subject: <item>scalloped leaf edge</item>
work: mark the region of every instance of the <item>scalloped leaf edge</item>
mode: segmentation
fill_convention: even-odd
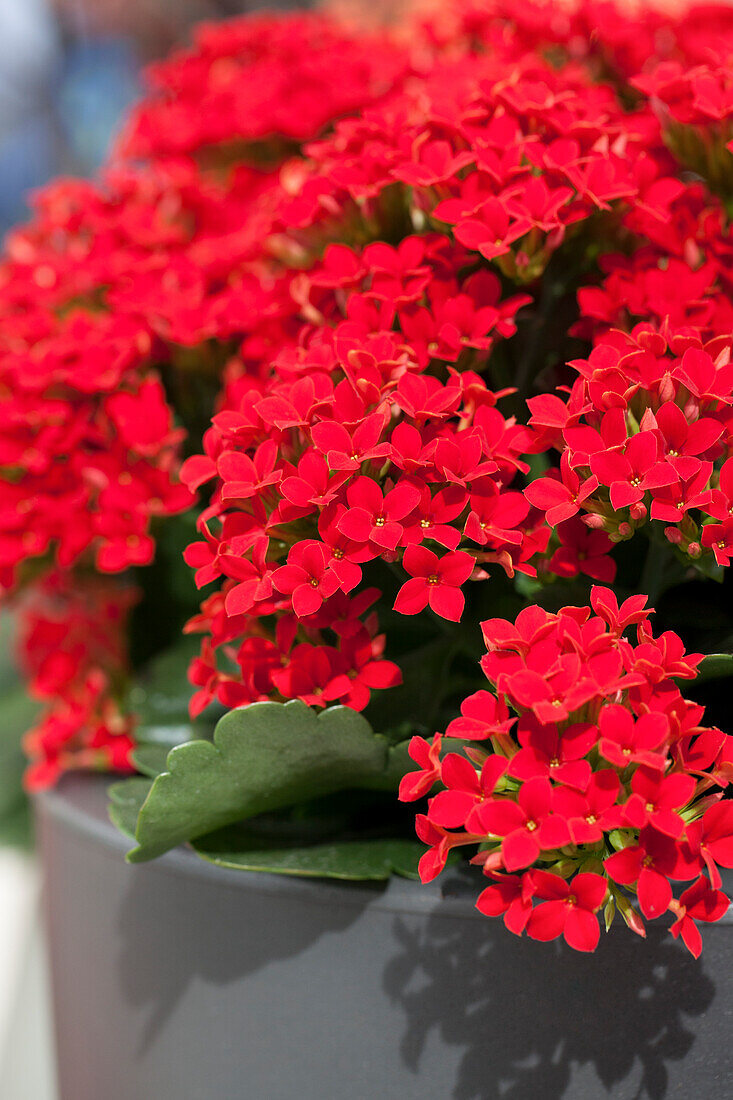
[[[285,703],[263,702],[232,710],[217,723],[212,741],[193,740],[172,748],[166,759],[166,770],[156,777],[140,810],[135,831],[137,846],[126,855],[129,862],[141,862],[155,857],[179,844],[264,812],[280,809],[303,799],[352,788],[392,790],[412,764],[407,753],[407,741],[394,745],[374,731],[363,715],[347,707],[337,706],[317,712],[298,700]],[[247,784],[256,767],[243,753],[244,768],[232,766],[231,757],[241,753],[247,731],[252,734],[255,765],[259,762],[263,780],[247,791]],[[261,756],[272,746],[283,768],[280,783],[273,782],[272,765],[263,768]],[[264,745],[256,743],[268,721],[272,729],[267,733]],[[296,774],[298,767],[306,774],[307,782]],[[199,799],[199,812],[194,808]]]

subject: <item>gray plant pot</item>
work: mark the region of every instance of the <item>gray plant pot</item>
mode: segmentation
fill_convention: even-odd
[[[593,957],[511,936],[499,922],[481,917],[472,906],[481,883],[455,874],[429,888],[394,878],[386,888],[223,871],[207,865],[187,850],[178,850],[151,864],[131,867],[122,860],[126,842],[107,821],[104,779],[67,777],[59,788],[36,799],[55,1007],[60,1100],[479,1100],[586,1100],[678,1097],[706,1099],[733,1095],[733,930],[730,919],[705,929],[703,958],[697,962],[661,928],[643,942],[622,927],[611,931]]]

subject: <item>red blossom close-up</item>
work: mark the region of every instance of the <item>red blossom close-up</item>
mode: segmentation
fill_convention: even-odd
[[[733,556],[733,150],[733,19],[719,8],[661,11],[602,3],[451,2],[406,4],[387,26],[335,14],[259,15],[202,26],[191,45],[150,68],[146,90],[94,180],[58,180],[34,195],[31,221],[9,233],[0,269],[0,581],[3,603],[18,610],[22,661],[40,713],[25,737],[29,789],[47,789],[67,770],[113,771],[148,778],[134,832],[141,857],[267,813],[340,822],[344,835],[411,843],[409,874],[427,881],[462,861],[485,880],[476,907],[516,934],[592,952],[617,915],[638,936],[656,918],[698,956],[699,924],[719,920],[727,905],[721,868],[733,868],[733,738],[725,727],[720,687],[733,672],[729,565]],[[192,743],[217,747],[240,720],[238,775],[167,842],[145,841]],[[312,724],[301,740],[258,743],[262,713]],[[314,729],[336,731],[321,757]],[[402,803],[421,800],[414,826]]]

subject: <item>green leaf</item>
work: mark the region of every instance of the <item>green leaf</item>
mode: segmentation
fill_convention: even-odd
[[[373,730],[362,714],[340,705],[317,713],[298,700],[286,703],[260,702],[228,712],[217,724],[213,741],[197,740],[172,748],[167,758],[167,770],[156,777],[139,815],[136,833],[138,846],[127,855],[131,863],[150,859],[179,844],[241,820],[341,790],[362,788],[391,791],[411,766],[404,743],[393,747]]]
[[[172,745],[165,741],[143,743],[135,747],[131,755],[132,761],[135,766],[143,775],[154,778],[166,770],[168,754],[171,748],[195,739],[192,734],[198,731],[189,729],[187,737],[180,741],[175,741]]]
[[[194,850],[204,859],[219,866],[238,870],[261,871],[307,877],[325,877],[348,880],[386,880],[392,873],[414,879],[418,878],[417,864],[425,849],[419,841],[396,837],[340,841],[298,847],[284,843],[275,842],[264,844],[261,837],[248,838],[240,829],[220,830],[193,843]]]
[[[110,801],[108,808],[109,817],[119,830],[134,839],[136,826],[139,813],[152,785],[152,779],[136,776],[110,784],[108,794]]]
[[[0,615],[0,694],[16,689],[18,685],[19,675],[14,656],[16,648],[14,639],[15,631],[15,617],[4,609]]]
[[[733,675],[733,655],[725,653],[714,653],[706,656],[698,667],[698,672],[695,683],[722,678]]]
[[[2,718],[0,729],[0,844],[25,845],[30,842],[32,833],[29,806],[23,787],[23,776],[27,762],[21,746],[23,735],[36,723],[39,712],[39,704],[30,698],[25,687],[17,685],[0,693],[0,711]]]
[[[13,810],[5,813],[0,818],[0,845],[8,847],[24,849],[31,848],[33,844],[33,832],[32,815],[26,798],[24,797]]]

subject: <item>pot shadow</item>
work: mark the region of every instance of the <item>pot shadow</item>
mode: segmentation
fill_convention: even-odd
[[[592,956],[574,952],[561,942],[544,944],[511,935],[500,921],[479,918],[446,920],[439,911],[423,924],[398,916],[392,931],[401,948],[383,971],[383,988],[406,1015],[400,1050],[404,1064],[417,1073],[422,1052],[436,1031],[443,1043],[461,1049],[452,1096],[456,1100],[557,1100],[564,1096],[576,1068],[583,1067],[609,1090],[624,1083],[626,1100],[663,1100],[669,1084],[668,1063],[684,1059],[696,1040],[684,1016],[699,1016],[711,1005],[717,988],[698,962],[660,929],[650,930],[648,940],[641,940],[624,927],[612,930]],[[601,1096],[599,1085],[586,1095]]]
[[[192,983],[199,980],[219,985],[229,984],[278,960],[297,955],[325,934],[342,931],[358,918],[370,899],[368,885],[356,898],[348,886],[333,884],[330,891],[350,891],[347,904],[314,898],[307,885],[276,908],[278,919],[273,919],[273,891],[259,885],[250,891],[242,885],[209,881],[204,890],[199,876],[172,872],[161,874],[160,867],[137,866],[122,901],[119,914],[120,949],[116,966],[125,1002],[141,1014],[137,1055],[146,1054]]]

